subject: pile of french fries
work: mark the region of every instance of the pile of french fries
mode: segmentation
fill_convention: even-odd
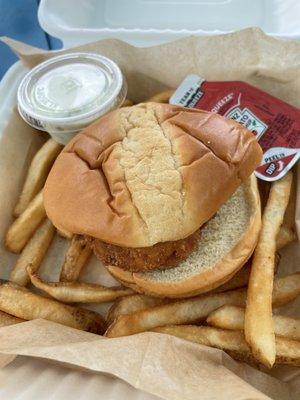
[[[13,213],[15,219],[6,233],[5,243],[8,250],[20,254],[10,273],[9,281],[2,280],[0,286],[0,327],[38,318],[42,318],[78,329],[100,334],[105,332],[107,325],[105,320],[100,314],[68,303],[95,303],[109,302],[133,293],[131,289],[120,287],[105,287],[100,285],[77,282],[80,274],[90,258],[92,251],[78,234],[73,236],[67,232],[57,232],[70,241],[60,273],[60,282],[53,283],[43,282],[37,274],[57,231],[46,215],[43,203],[42,190],[51,167],[63,147],[50,138],[35,155],[28,170],[26,178],[18,201]],[[34,293],[26,287],[29,283],[44,292],[46,296]]]
[[[19,255],[7,281],[0,280],[0,327],[38,318],[42,318],[61,324],[113,338],[149,331],[173,335],[199,344],[222,349],[236,359],[271,367],[276,363],[300,366],[300,320],[273,313],[273,309],[293,301],[300,293],[300,272],[281,277],[275,275],[279,260],[278,251],[296,238],[293,228],[294,216],[293,176],[291,172],[282,179],[270,185],[264,185],[262,193],[263,214],[262,227],[256,248],[251,259],[234,277],[220,287],[200,296],[179,300],[152,297],[136,293],[131,289],[122,286],[110,287],[79,281],[80,275],[91,256],[91,250],[81,236],[63,232],[58,232],[47,217],[44,209],[42,192],[45,181],[53,163],[62,149],[61,145],[49,139],[36,154],[31,163],[18,201],[13,213],[15,219],[7,231],[5,243],[8,250]],[[46,282],[39,277],[39,269],[56,234],[63,236],[69,243],[61,269],[59,282]],[[113,302],[106,317],[76,304]],[[153,97],[147,101],[167,102],[173,91],[165,91]],[[124,107],[133,104],[130,100],[126,100]]]

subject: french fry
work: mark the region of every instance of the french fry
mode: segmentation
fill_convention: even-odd
[[[14,283],[5,281],[0,281],[0,310],[17,317],[27,320],[37,319],[41,318],[68,326],[73,328],[100,334],[104,331],[105,323],[102,317],[95,312],[81,308],[64,304],[52,299],[46,298],[31,292],[27,289]]]
[[[211,327],[187,325],[175,325],[173,326],[166,326],[153,329],[154,332],[162,333],[172,335],[199,344],[217,348],[225,351],[234,358],[241,361],[246,361],[252,363],[257,361],[253,356],[242,332],[236,331],[224,330]],[[276,364],[287,364],[296,366],[300,366],[300,342],[283,338],[276,337]]]
[[[208,324],[218,328],[233,330],[244,330],[244,322],[245,312],[244,308],[226,305],[212,312],[208,317],[206,321]],[[279,315],[273,315],[274,332],[276,336],[285,337],[289,339],[296,340],[300,340],[300,320],[292,318]]]
[[[233,330],[244,330],[244,320],[245,312],[244,308],[230,305],[225,305],[209,314],[206,320],[207,324],[219,328]]]
[[[246,294],[245,290],[237,290],[228,292],[204,295],[160,305],[130,314],[119,316],[108,329],[106,333],[106,337],[114,337],[125,336],[153,329],[158,326],[162,326],[172,324],[187,324],[197,322],[202,320],[215,309],[225,304],[233,304],[243,306],[245,303]]]
[[[240,289],[238,290],[230,291],[219,293],[214,293],[202,295],[192,298],[188,298],[183,300],[173,301],[169,303],[156,306],[125,315],[121,315],[111,324],[106,332],[106,336],[111,337],[116,337],[129,335],[150,330],[158,326],[194,323],[205,319],[213,311],[225,304],[245,307],[247,289]],[[274,285],[273,298],[273,302],[274,306],[279,306],[287,303],[297,297],[300,293],[300,273],[296,273],[282,278],[277,278]]]
[[[92,251],[89,246],[87,242],[83,240],[79,235],[73,235],[71,242],[65,256],[64,262],[62,266],[60,277],[60,282],[72,282],[77,281],[82,270],[92,253]]]
[[[248,285],[249,278],[251,269],[252,259],[251,257],[248,261],[230,280],[213,290],[213,292],[222,292],[235,289],[244,287]],[[277,269],[278,265],[280,261],[280,257],[279,253],[275,253],[275,272]]]
[[[59,229],[57,229],[57,233],[62,237],[66,239],[71,240],[73,236],[73,234],[72,233],[65,230]]]
[[[11,315],[4,312],[0,311],[0,327],[2,327],[12,325],[23,322],[25,322],[25,320]]]
[[[39,268],[50,245],[55,233],[55,229],[51,222],[47,218],[34,234],[22,251],[15,265],[10,274],[10,281],[14,282],[22,286],[26,286],[30,281],[26,268],[30,263],[32,271],[36,272]]]
[[[146,102],[151,102],[164,103],[168,103],[170,98],[174,92],[174,90],[166,90],[164,91],[159,93],[149,98]]]
[[[268,199],[271,186],[271,182],[269,182],[258,179],[257,181],[258,185],[259,193],[260,193],[261,205],[262,213],[266,205]]]
[[[22,191],[13,213],[14,216],[17,217],[23,213],[31,201],[35,196],[43,187],[47,177],[52,165],[63,147],[61,144],[56,143],[53,139],[49,139],[38,151],[33,158],[29,168],[27,174]]]
[[[282,226],[281,226],[278,234],[276,240],[276,248],[278,251],[296,239],[296,235],[293,229],[295,222],[295,214],[296,192],[296,188],[295,179],[293,179],[289,201],[285,213]],[[262,210],[263,210],[267,202],[271,186],[271,183],[266,181],[258,180],[258,184],[260,193]]]
[[[121,108],[124,107],[128,107],[133,105],[134,103],[129,99],[125,99],[122,105],[121,104]]]
[[[251,267],[251,265],[249,262],[244,266],[243,266],[241,270],[236,273],[231,279],[220,286],[213,290],[213,292],[222,292],[235,289],[240,288],[247,286],[249,279]]]
[[[281,226],[281,227],[278,234],[276,238],[276,246],[277,250],[279,250],[295,240],[296,239],[296,235],[292,229],[285,226]]]
[[[110,324],[119,316],[129,314],[149,308],[157,305],[164,304],[168,302],[168,300],[160,298],[156,298],[144,295],[138,294],[134,294],[136,295],[127,296],[120,299],[115,302],[108,311],[106,319],[107,323]]]
[[[17,253],[21,252],[24,247],[43,220],[47,216],[44,208],[43,201],[42,191],[36,195],[36,196],[29,204],[25,210],[12,224],[8,230],[6,236],[5,243],[7,248],[12,252]]]
[[[279,307],[288,303],[296,298],[300,295],[300,272],[290,274],[286,276],[278,278],[275,278],[273,288],[273,294],[272,303],[273,307]]]
[[[296,202],[297,198],[297,183],[296,185],[297,180],[295,178],[294,174],[291,170],[291,172],[293,175],[291,189],[289,200],[284,216],[283,223],[283,227],[290,228],[288,229],[293,229],[295,225]]]
[[[109,302],[124,296],[130,295],[134,292],[130,289],[119,286],[110,288],[99,285],[80,282],[46,282],[39,278],[37,274],[35,274],[31,266],[27,266],[27,272],[33,285],[37,288],[44,291],[52,297],[60,301],[68,303],[100,303]]]
[[[276,245],[276,238],[283,220],[285,212],[289,199],[292,181],[292,174],[288,173],[285,177],[280,180],[273,183],[270,191],[269,198],[265,207],[262,219],[262,226],[257,245],[254,253],[251,271],[248,286],[247,301],[245,316],[245,336],[255,358],[267,367],[272,367],[275,361],[276,351],[272,315],[272,295]]]

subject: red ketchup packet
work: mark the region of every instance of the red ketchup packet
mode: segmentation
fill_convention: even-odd
[[[275,181],[284,176],[300,158],[300,110],[244,82],[236,81],[208,82],[196,75],[188,75],[179,86],[170,99],[170,104],[179,105],[190,108],[196,108],[218,113],[235,120],[246,127],[254,133],[264,152],[262,163],[255,171],[256,176],[266,181]]]

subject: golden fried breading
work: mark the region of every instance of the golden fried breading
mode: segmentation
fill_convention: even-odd
[[[195,247],[200,237],[200,230],[197,230],[196,232],[184,239],[176,241],[162,242],[149,247],[136,248],[122,247],[115,245],[106,243],[100,240],[91,238],[87,238],[97,257],[106,265],[110,265],[117,266],[125,270],[136,272],[151,270],[156,268],[165,267],[173,267],[188,257]]]

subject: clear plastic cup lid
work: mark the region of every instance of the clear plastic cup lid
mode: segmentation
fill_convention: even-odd
[[[85,120],[89,123],[100,116],[121,105],[125,98],[127,89],[125,80],[118,65],[111,60],[103,56],[91,53],[73,53],[52,58],[40,64],[26,74],[19,87],[18,94],[18,105],[21,116],[29,123],[39,129],[48,130],[47,127],[53,124],[57,127],[71,126],[76,128],[76,123],[82,126]]]

